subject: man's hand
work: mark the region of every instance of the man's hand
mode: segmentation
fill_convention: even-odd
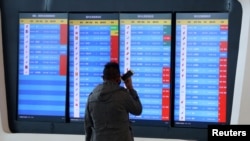
[[[124,82],[127,89],[132,90],[133,89],[132,78],[130,76],[129,78],[124,81],[126,82]]]

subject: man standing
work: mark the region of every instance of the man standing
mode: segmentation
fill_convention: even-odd
[[[131,125],[130,126],[129,113],[135,115],[140,115],[142,112],[142,106],[136,90],[133,87],[132,81],[131,77],[125,80],[124,81],[126,88],[121,86],[120,87],[121,80],[119,64],[115,62],[108,62],[105,66],[103,72],[103,83],[95,87],[93,91],[89,95],[86,107],[85,114],[85,137],[86,141],[133,141],[133,135]]]

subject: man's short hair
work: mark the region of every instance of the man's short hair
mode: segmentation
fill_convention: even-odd
[[[103,78],[104,80],[108,80],[117,79],[115,78],[120,77],[120,71],[119,64],[116,62],[109,62],[105,64],[103,72]]]

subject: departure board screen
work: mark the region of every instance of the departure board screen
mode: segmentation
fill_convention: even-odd
[[[227,98],[227,72],[228,38],[228,13],[176,13],[176,42],[175,85],[174,108],[174,122],[175,126],[182,126],[205,127],[209,124],[226,124]]]
[[[137,91],[143,105],[143,113],[139,116],[130,115],[131,120],[139,123],[142,121],[155,121],[154,126],[158,123],[167,125],[170,118],[170,80],[171,58],[171,14],[155,14],[125,13],[120,15],[120,58],[119,60],[121,68],[122,74],[131,69],[134,73],[132,77],[134,87]]]
[[[67,14],[61,13],[20,13],[19,18],[19,54],[18,85],[18,119],[40,120],[42,121],[47,119],[50,121],[53,119],[61,121],[65,120],[66,91],[67,73],[67,43],[68,25]]]
[[[118,62],[118,40],[119,42],[118,33],[118,14],[108,13],[110,14],[70,14],[69,22],[70,26],[69,25],[70,55],[69,65],[70,75],[70,88],[70,117],[71,121],[83,121],[85,113],[85,108],[88,96],[97,84],[103,83],[102,76],[103,68],[106,63],[110,61]]]

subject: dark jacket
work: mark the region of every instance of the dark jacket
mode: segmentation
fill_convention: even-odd
[[[136,115],[140,115],[142,112],[142,106],[136,91],[132,90],[129,91],[123,87],[119,86],[117,83],[109,82],[105,82],[97,86],[89,96],[88,99],[85,112],[85,136],[86,141],[133,141],[133,137],[132,130],[130,124],[129,117],[129,113]]]

